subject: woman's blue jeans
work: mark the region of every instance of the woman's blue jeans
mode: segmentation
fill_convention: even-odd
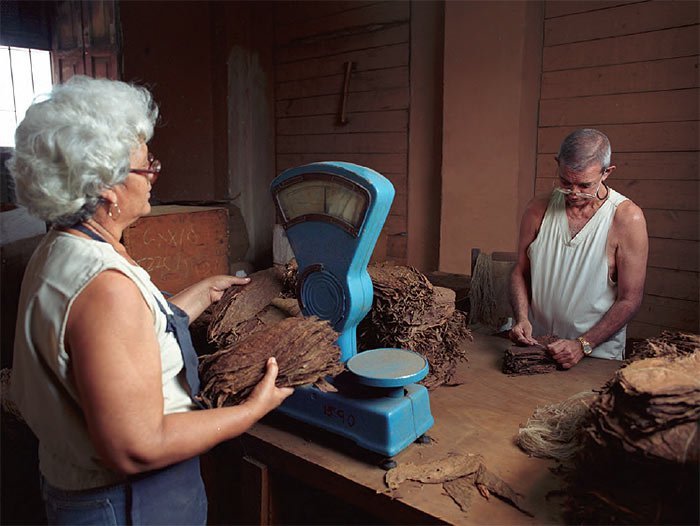
[[[41,482],[42,495],[45,502],[48,524],[69,526],[90,525],[111,526],[132,525],[202,526],[206,524],[207,516],[207,497],[200,473],[199,458],[197,457],[157,470],[132,477],[125,483],[108,487],[77,491],[62,490],[51,485],[42,477]]]
[[[131,524],[129,509],[128,484],[123,484],[93,490],[77,491],[66,491],[53,487],[42,476],[41,481],[41,489],[46,509],[48,525],[93,525],[118,526]]]

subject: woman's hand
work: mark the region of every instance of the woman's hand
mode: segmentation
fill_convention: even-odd
[[[256,420],[260,418],[272,410],[276,408],[289,396],[294,392],[293,388],[286,387],[282,388],[276,387],[275,383],[278,373],[278,365],[275,357],[270,357],[267,362],[266,368],[266,372],[262,379],[255,387],[247,399],[242,405],[250,407],[255,416]]]
[[[244,278],[226,275],[217,275],[203,280],[208,290],[209,298],[209,304],[219,301],[227,288],[234,285],[245,285],[250,282],[250,278],[246,277]]]
[[[215,275],[200,281],[192,285],[169,299],[169,301],[175,304],[187,313],[190,319],[190,323],[198,317],[213,303],[220,300],[226,289],[233,285],[247,285],[250,281],[250,277],[243,278],[226,275]]]

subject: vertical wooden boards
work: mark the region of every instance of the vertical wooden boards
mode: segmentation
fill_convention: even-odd
[[[410,11],[408,2],[352,2],[348,1],[306,2],[275,2],[275,77],[276,167],[278,173],[290,167],[317,161],[346,161],[369,167],[381,173],[393,182],[396,196],[380,242],[374,254],[374,260],[388,259],[398,263],[406,263],[407,210],[407,169],[409,90],[409,33]],[[340,118],[346,69],[351,63],[344,108],[347,122],[341,125]]]

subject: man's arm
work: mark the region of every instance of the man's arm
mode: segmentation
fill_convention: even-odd
[[[527,206],[522,218],[519,237],[517,261],[511,274],[510,289],[510,298],[515,320],[515,324],[511,330],[510,336],[513,341],[525,344],[536,344],[537,342],[532,336],[532,326],[528,317],[530,290],[530,262],[526,251],[536,237],[543,219],[549,199],[543,198],[535,198]]]
[[[615,255],[618,283],[618,294],[615,302],[601,320],[582,336],[594,347],[607,340],[631,320],[639,309],[642,300],[645,280],[648,255],[648,238],[645,218],[641,209],[631,201],[626,201],[618,207],[612,226],[619,240]]]
[[[648,238],[646,224],[642,210],[631,201],[626,201],[618,207],[610,231],[619,241],[615,253],[616,268],[618,279],[618,292],[616,300],[599,322],[581,336],[592,344],[593,348],[606,341],[630,321],[637,312],[641,304],[644,287],[648,254]],[[570,368],[584,357],[580,343],[575,340],[560,340],[548,346],[554,359],[565,368]]]

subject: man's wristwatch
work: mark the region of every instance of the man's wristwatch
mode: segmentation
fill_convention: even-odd
[[[592,352],[592,348],[591,344],[587,340],[582,337],[578,337],[577,339],[581,346],[583,352],[585,356],[589,356]]]

